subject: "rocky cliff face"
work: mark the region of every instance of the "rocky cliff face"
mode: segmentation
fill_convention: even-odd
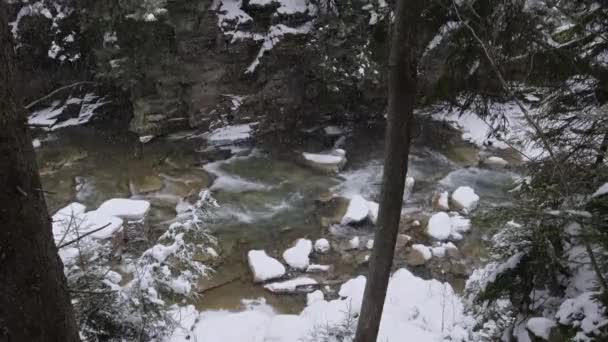
[[[122,117],[131,116],[129,128],[140,135],[161,134],[185,127],[211,127],[245,119],[262,121],[276,128],[289,128],[303,122],[382,114],[385,106],[385,80],[388,45],[388,5],[383,1],[354,0],[338,3],[333,0],[111,0],[45,0],[34,2],[12,0],[10,5],[13,18],[12,28],[23,60],[24,95],[31,100],[76,81],[88,80],[101,83],[113,94],[96,94],[108,101],[124,104]],[[32,64],[41,70],[32,73]]]

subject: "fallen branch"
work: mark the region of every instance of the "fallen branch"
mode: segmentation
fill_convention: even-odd
[[[198,291],[198,294],[203,294],[205,293],[219,288],[235,282],[241,279],[242,278],[242,274],[231,279],[225,281],[221,283]]]
[[[103,226],[92,231],[91,231],[79,236],[79,237],[75,239],[60,245],[56,248],[60,249],[68,246],[81,240],[81,239],[110,226],[111,223],[107,223],[107,224]]]
[[[61,87],[56,89],[50,93],[24,106],[27,109],[29,109],[35,105],[51,97],[60,91],[81,85],[86,84],[95,85],[99,84],[97,82],[87,81],[82,81]]]

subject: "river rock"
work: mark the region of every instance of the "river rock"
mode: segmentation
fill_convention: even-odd
[[[455,190],[452,194],[452,200],[456,207],[461,210],[465,213],[469,213],[477,207],[479,203],[479,197],[471,187],[465,186],[461,186]]]
[[[309,256],[312,251],[312,242],[307,239],[298,239],[294,246],[286,250],[283,254],[283,258],[288,265],[293,268],[299,270],[306,270],[309,264]]]
[[[318,283],[315,279],[308,277],[300,277],[282,282],[277,282],[268,284],[263,287],[271,292],[275,293],[284,294],[289,294],[299,292],[310,292],[314,291],[314,287],[318,285]]]
[[[432,253],[429,247],[419,244],[414,244],[411,248],[406,256],[406,263],[411,266],[417,266],[424,265],[432,257]]]
[[[302,153],[302,159],[304,164],[314,169],[325,172],[333,173],[337,173],[343,168],[347,161],[346,156],[346,152],[342,149],[335,149],[331,151],[326,153]]]
[[[330,244],[328,240],[324,238],[322,238],[315,241],[314,248],[317,253],[319,253],[323,254],[329,252],[329,251],[331,248]]]
[[[443,192],[438,192],[433,195],[432,201],[432,205],[435,210],[442,211],[449,211],[449,193],[446,191],[441,191]]]
[[[396,244],[396,249],[398,250],[402,249],[412,240],[411,236],[410,236],[406,234],[399,234],[397,235]]]
[[[251,250],[248,254],[248,263],[251,270],[254,278],[254,282],[264,282],[273,279],[279,278],[283,276],[286,272],[285,267],[277,260],[267,255],[265,251],[261,250]]]
[[[105,215],[118,217],[127,220],[140,220],[144,218],[150,209],[150,202],[143,200],[138,200],[119,198],[116,198],[103,202],[97,210],[100,213]]]
[[[482,160],[482,165],[492,169],[494,169],[498,170],[503,169],[508,166],[509,162],[504,159],[500,157],[496,156],[491,156]]]

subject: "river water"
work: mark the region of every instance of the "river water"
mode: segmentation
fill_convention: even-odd
[[[215,272],[200,281],[199,288],[204,293],[194,300],[198,310],[213,309],[238,310],[244,298],[262,297],[280,313],[299,313],[305,304],[305,295],[274,295],[251,281],[246,254],[250,249],[262,249],[279,260],[283,251],[299,238],[317,239],[324,236],[332,242],[333,252],[326,255],[313,255],[313,263],[333,265],[329,272],[314,276],[327,283],[336,284],[366,271],[365,257],[371,253],[364,247],[352,251],[345,247],[350,238],[358,236],[364,244],[373,234],[373,228],[369,225],[337,232],[329,228],[334,217],[344,211],[344,201],[327,201],[333,194],[348,197],[359,193],[369,200],[378,200],[382,170],[383,146],[382,127],[350,129],[343,147],[347,152],[348,164],[339,175],[326,174],[310,169],[297,161],[298,150],[246,145],[221,149],[209,149],[202,138],[189,131],[155,139],[143,145],[131,134],[112,134],[84,127],[77,127],[68,130],[38,135],[43,145],[36,150],[43,184],[47,194],[47,203],[51,213],[73,201],[79,201],[92,210],[107,199],[119,197],[146,199],[152,203],[144,233],[146,246],[151,246],[174,219],[182,207],[195,198],[201,189],[210,188],[220,207],[213,210],[207,223],[210,233],[217,238],[220,257],[211,264]],[[430,148],[426,139],[417,139],[411,154],[409,175],[416,180],[413,191],[404,201],[404,222],[415,220],[425,221],[432,212],[430,200],[436,190],[452,190],[461,185],[472,186],[481,197],[481,211],[491,206],[508,205],[510,189],[516,176],[512,172],[481,169],[475,166],[478,149],[452,136],[452,143]],[[474,227],[459,245],[463,256],[460,270],[447,278],[457,289],[462,289],[467,270],[479,262],[486,227]],[[449,272],[451,268],[439,263],[412,269],[422,277],[433,277],[445,267]],[[419,229],[410,234],[421,243],[431,243]],[[403,254],[396,254],[396,265],[403,265]]]

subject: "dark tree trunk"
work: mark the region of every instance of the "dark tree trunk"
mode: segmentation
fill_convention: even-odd
[[[389,95],[388,118],[385,148],[386,152],[377,231],[376,230],[363,302],[359,318],[355,342],[375,342],[377,337],[392,265],[402,206],[405,179],[407,172],[411,133],[413,122],[413,111],[416,99],[417,85],[418,44],[416,29],[422,23],[421,16],[425,0],[397,0],[389,61]]]
[[[5,3],[0,1],[0,77],[0,186],[0,277],[0,341],[15,342],[36,342],[40,341],[59,342],[69,342],[78,341],[78,334],[61,261],[53,240],[51,224],[41,186],[30,135],[26,124],[24,112],[14,92],[15,86],[14,76],[15,72],[12,35],[7,24]]]

